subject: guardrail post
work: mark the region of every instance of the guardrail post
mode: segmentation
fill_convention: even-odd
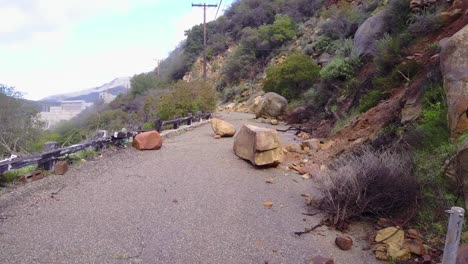
[[[198,112],[197,112],[196,116],[197,114],[197,122],[202,122],[202,112],[200,111]]]
[[[174,117],[175,123],[174,121],[173,129],[178,129],[180,124],[179,125],[180,120],[179,122],[179,117],[180,116],[176,115]]]
[[[193,117],[192,113],[189,113],[188,116],[187,124],[188,126],[192,125],[192,121]]]
[[[448,227],[445,244],[443,255],[442,264],[455,264],[457,256],[462,231],[465,209],[458,207],[452,207],[451,210],[445,211],[450,214],[449,222]]]
[[[159,132],[161,132],[162,128],[162,125],[163,123],[159,118],[155,120],[155,130]]]
[[[55,150],[59,148],[59,146],[57,142],[51,141],[52,142],[48,142],[44,143],[44,151],[47,152]],[[54,165],[55,167],[56,160],[52,160],[39,164],[38,165],[44,169],[49,171],[54,170]]]

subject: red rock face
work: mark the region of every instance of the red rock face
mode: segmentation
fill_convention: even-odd
[[[157,131],[147,131],[149,132],[144,132],[136,136],[135,136],[133,144],[134,147],[139,150],[157,150],[161,148],[162,146],[163,141],[161,136],[160,135]]]

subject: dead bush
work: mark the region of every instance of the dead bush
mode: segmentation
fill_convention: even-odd
[[[403,212],[415,203],[419,192],[419,188],[415,177],[412,173],[413,164],[409,156],[393,151],[378,151],[365,147],[352,154],[346,155],[338,159],[320,176],[319,187],[322,196],[318,208],[328,214],[330,222],[339,228],[345,226],[346,222],[351,218],[365,216],[390,216]]]

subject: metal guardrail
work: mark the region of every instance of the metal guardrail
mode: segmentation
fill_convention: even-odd
[[[25,157],[17,157],[0,161],[0,175],[11,170],[16,170],[27,166],[36,164],[40,167],[46,170],[53,170],[56,161],[61,157],[81,151],[89,148],[93,148],[99,151],[105,146],[111,144],[118,144],[123,140],[133,137],[143,132],[149,131],[151,130],[140,130],[135,132],[116,132],[108,137],[106,133],[98,139],[85,142],[62,148],[58,148],[58,144],[55,142],[46,142],[44,147],[45,152]],[[162,121],[158,118],[155,122],[155,130],[160,132],[167,126],[172,125],[173,129],[177,129],[184,124],[190,125],[194,122],[199,122],[205,119],[210,119],[212,115],[211,113],[202,113],[200,112],[195,115],[190,114],[186,117],[181,118],[176,117],[172,120]]]

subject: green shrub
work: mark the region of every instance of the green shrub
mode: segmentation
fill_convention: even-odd
[[[376,40],[374,56],[374,61],[378,69],[383,73],[389,71],[395,65],[399,63],[400,59],[401,43],[399,37],[393,37],[386,33],[382,38],[377,41]]]
[[[374,89],[369,92],[369,93],[365,95],[360,99],[358,108],[361,113],[368,111],[370,109],[375,106],[382,100],[386,98],[386,94],[380,89]]]
[[[153,126],[155,125],[154,122],[145,122],[147,123],[143,123],[141,127],[141,129],[146,131],[148,130],[152,130],[156,127]]]
[[[309,47],[312,51],[317,53],[321,53],[325,52],[332,53],[333,44],[332,46],[333,41],[332,39],[326,36],[319,36],[316,41],[312,43],[310,47]]]
[[[0,175],[0,183],[13,183],[19,179],[20,177],[24,175],[32,172],[36,170],[38,166],[32,165],[31,166],[27,166],[17,170],[14,170],[6,172],[2,175]]]
[[[320,72],[321,77],[327,80],[340,80],[344,81],[352,78],[359,67],[360,66],[360,62],[359,58],[350,58],[336,57],[322,68]]]
[[[133,76],[130,81],[131,87],[131,93],[135,98],[135,96],[144,94],[147,90],[162,88],[167,84],[158,78],[154,72],[150,72],[148,73],[143,73],[136,75]]]
[[[307,56],[301,53],[297,52],[288,56],[282,64],[268,67],[266,70],[267,75],[264,84],[264,90],[270,92],[275,92],[285,97],[289,100],[296,98],[304,91],[312,86],[313,83],[319,75],[319,68],[316,63]]]
[[[410,23],[408,27],[408,32],[416,36],[422,36],[432,32],[436,31],[442,27],[442,24],[434,10],[424,9],[423,11],[416,13],[411,14],[410,19]]]
[[[254,52],[252,50],[246,49],[241,45],[234,50],[234,51],[227,59],[222,71],[224,81],[228,84],[236,84],[242,79],[253,77],[253,73],[255,72],[256,61],[257,59]]]
[[[344,116],[338,120],[336,122],[331,132],[332,135],[335,135],[340,131],[351,123],[355,118],[359,116],[360,113],[359,112],[357,108],[353,108],[344,115],[346,116]]]
[[[160,98],[159,109],[159,117],[163,120],[168,120],[173,119],[175,115],[181,116],[185,116],[189,113],[195,113],[199,111],[213,111],[216,105],[216,99],[214,89],[206,83],[201,81],[197,81],[188,83],[180,80],[175,86],[171,92],[164,95]]]
[[[333,39],[342,39],[347,38],[353,36],[354,32],[358,29],[359,25],[363,23],[369,14],[365,12],[354,3],[349,3],[345,1],[341,1],[339,5],[334,5],[329,8],[330,17],[322,26],[322,34]]]
[[[353,39],[349,38],[345,39],[341,39],[333,41],[332,45],[333,47],[333,52],[336,56],[345,57],[349,57],[351,54],[354,44]]]

